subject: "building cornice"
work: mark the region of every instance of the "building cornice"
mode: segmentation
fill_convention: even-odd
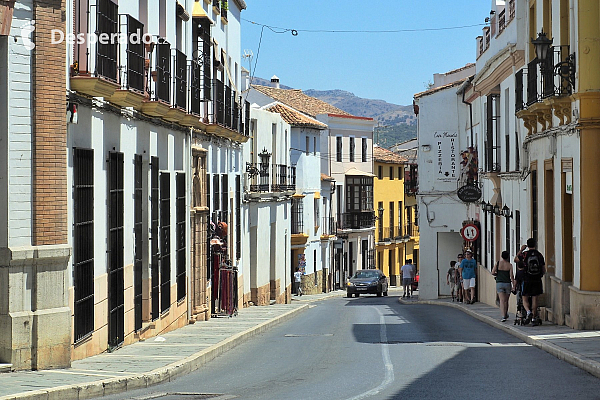
[[[513,67],[519,69],[525,65],[525,55],[523,50],[517,50],[516,44],[509,44],[486,62],[483,68],[475,76],[472,83],[476,92],[482,95],[487,95],[504,80],[513,74]]]

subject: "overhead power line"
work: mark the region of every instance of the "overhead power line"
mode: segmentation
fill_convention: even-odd
[[[241,19],[252,24],[266,28],[275,33],[281,34],[291,32],[293,36],[297,36],[299,32],[312,33],[393,33],[414,32],[437,31],[453,30],[485,26],[488,24],[483,23],[468,25],[447,27],[425,28],[404,29],[384,30],[338,30],[316,29],[299,29],[279,27],[260,23],[243,18]]]

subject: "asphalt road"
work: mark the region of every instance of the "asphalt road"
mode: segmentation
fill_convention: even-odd
[[[214,398],[269,399],[484,399],[492,398],[519,399],[600,399],[600,380],[579,369],[488,325],[476,320],[456,309],[429,305],[400,305],[396,296],[384,298],[362,296],[358,298],[333,298],[312,304],[309,310],[213,360],[195,372],[169,383],[103,399],[153,398],[157,400]]]

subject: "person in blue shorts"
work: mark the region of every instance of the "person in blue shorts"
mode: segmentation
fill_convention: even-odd
[[[476,269],[477,265],[471,250],[467,249],[465,253],[466,258],[461,262],[461,266],[463,282],[464,294],[464,301],[468,304],[473,304],[475,301],[475,293],[476,273]]]

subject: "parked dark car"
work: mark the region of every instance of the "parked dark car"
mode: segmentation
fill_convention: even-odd
[[[354,294],[357,298],[362,294],[375,294],[378,296],[388,296],[388,283],[387,278],[380,270],[359,270],[350,278],[347,284],[347,297],[352,297]]]

